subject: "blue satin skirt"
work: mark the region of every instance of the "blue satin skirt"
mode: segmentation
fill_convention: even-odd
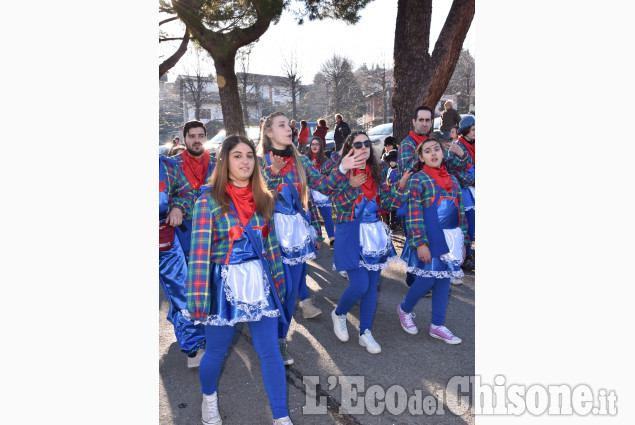
[[[173,325],[176,338],[179,345],[182,351],[187,354],[191,354],[204,347],[205,343],[205,334],[203,325],[194,325],[182,316],[181,311],[187,308],[185,293],[185,282],[187,274],[187,268],[184,255],[178,238],[175,236],[173,245],[171,249],[166,251],[159,251],[159,279],[170,305],[167,318]]]

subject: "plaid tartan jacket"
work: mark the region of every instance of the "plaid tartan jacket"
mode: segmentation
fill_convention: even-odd
[[[464,151],[469,160],[465,167],[459,168],[461,169],[452,170],[451,174],[453,174],[458,180],[462,188],[466,188],[470,186],[475,186],[475,178],[471,175],[466,172],[473,164],[473,159],[470,154],[468,150],[464,147],[464,143],[462,141],[460,137],[457,143]]]
[[[192,187],[187,179],[183,170],[184,164],[182,154],[180,154],[169,158],[175,160],[176,164],[172,169],[172,181],[174,181],[177,186],[176,190],[174,194],[169,208],[176,207],[183,211],[184,220],[192,220],[192,209],[194,202],[189,203],[187,198],[195,200],[202,194],[202,188],[196,189]],[[206,183],[209,179],[216,164],[216,158],[210,155],[208,170],[207,169]]]
[[[207,192],[196,201],[193,210],[193,216],[190,258],[185,286],[188,309],[192,315],[193,319],[200,319],[206,317],[210,309],[210,263],[227,264],[230,243],[229,230],[234,226],[243,227],[238,217],[231,208],[227,213],[223,213],[220,204]],[[273,220],[268,222],[256,211],[249,222],[254,229],[269,225],[269,232],[267,237],[264,241],[265,253],[279,298],[282,303],[286,295],[286,289],[280,251],[277,240]]]
[[[422,166],[416,155],[416,151],[417,143],[409,136],[404,139],[399,148],[398,153],[398,169],[399,171],[398,178],[401,178],[405,172],[409,170],[415,173],[420,170]],[[461,158],[452,152],[447,151],[445,155],[443,163],[451,175],[459,170],[466,167],[471,159],[469,155],[465,154]]]
[[[336,223],[351,221],[354,217],[354,205],[361,202],[363,195],[362,187],[352,187],[349,182],[351,171],[342,174],[338,167],[333,169],[329,177],[328,183],[331,196],[332,206],[336,214]],[[380,185],[378,185],[377,196],[379,196],[379,208],[388,211],[398,208],[406,199],[404,194],[408,192],[406,189],[402,194],[398,189],[398,185],[394,185],[391,189],[384,179]]]
[[[407,234],[407,242],[410,247],[414,249],[423,244],[429,242],[426,233],[426,226],[423,216],[423,208],[431,205],[433,199],[439,190],[443,192],[441,196],[445,196],[457,198],[459,215],[459,224],[464,236],[464,243],[468,244],[467,226],[462,197],[462,192],[456,178],[452,175],[453,185],[451,194],[438,186],[434,179],[421,170],[409,178],[408,185],[408,190],[407,211],[405,219],[405,226]]]
[[[328,195],[328,175],[324,175],[317,169],[313,166],[313,162],[305,155],[299,155],[305,170],[307,179],[308,189],[313,189]],[[277,196],[278,188],[280,184],[285,183],[284,177],[281,173],[277,174],[272,173],[271,166],[266,164],[266,159],[259,157],[260,164],[263,171],[263,175],[266,186],[274,193],[274,197]],[[309,208],[311,216],[311,224],[317,232],[320,227],[319,220],[317,213],[317,209],[313,203],[309,202]],[[299,185],[300,182],[296,166],[294,161],[291,170],[287,173],[292,176],[292,182]]]

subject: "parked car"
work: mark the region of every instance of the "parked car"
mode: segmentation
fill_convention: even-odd
[[[392,136],[393,132],[393,123],[384,123],[376,126],[370,129],[367,134],[373,146],[373,150],[378,158],[376,159],[380,159],[383,153],[384,147],[384,141],[387,136]]]
[[[212,139],[208,140],[205,144],[205,148],[212,156],[216,156],[219,151],[226,136],[226,131],[223,129],[218,132]],[[253,143],[257,146],[259,141],[260,133],[260,126],[247,126],[245,128],[246,136],[251,139]]]
[[[325,147],[324,152],[327,158],[331,158],[330,157],[332,153],[335,149],[334,135],[334,131],[328,131],[325,137]]]

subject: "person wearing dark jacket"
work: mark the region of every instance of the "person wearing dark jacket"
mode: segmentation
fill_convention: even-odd
[[[323,144],[323,148],[327,147],[326,146],[326,135],[329,129],[327,125],[327,120],[322,118],[321,117],[318,121],[318,125],[316,129],[311,136],[318,137],[321,139]]]
[[[336,114],[335,116],[336,122],[336,126],[334,130],[334,134],[335,150],[340,151],[342,147],[344,141],[348,135],[351,131],[349,125],[343,121],[343,118],[341,114]]]
[[[450,129],[454,126],[458,125],[461,120],[461,116],[456,110],[452,108],[453,103],[451,100],[447,100],[444,104],[445,109],[441,114],[440,124],[439,129],[445,138],[449,138],[450,134]]]

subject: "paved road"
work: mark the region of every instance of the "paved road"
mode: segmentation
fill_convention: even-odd
[[[373,325],[373,334],[383,350],[379,355],[368,354],[358,343],[355,330],[359,323],[359,305],[354,306],[348,315],[349,341],[343,344],[334,336],[330,316],[348,282],[332,270],[333,252],[323,247],[317,259],[308,263],[308,286],[323,314],[313,319],[304,319],[298,307],[289,332],[289,346],[296,363],[286,368],[289,412],[294,424],[419,424],[424,422],[439,424],[474,424],[474,416],[467,412],[456,416],[457,399],[451,396],[435,398],[453,376],[474,375],[474,272],[466,273],[463,285],[451,287],[445,324],[464,342],[453,346],[432,338],[425,332],[430,322],[430,298],[422,298],[415,308],[415,322],[419,328],[418,335],[409,335],[401,329],[396,309],[407,291],[403,266],[394,264],[382,273],[379,285],[378,302]],[[262,381],[259,361],[252,345],[248,326],[237,325],[234,341],[226,358],[219,384],[219,403],[224,425],[272,424],[272,417]],[[200,424],[201,395],[197,369],[187,369],[185,356],[176,342],[171,324],[165,319],[169,306],[160,286],[159,325],[160,425],[181,425]],[[362,376],[364,387],[355,397],[366,397],[369,402],[362,405],[363,413],[347,410],[346,405],[356,406],[357,402],[348,403],[346,393],[337,376]],[[383,393],[399,395],[400,387],[405,391],[404,404],[409,398],[413,404],[419,396],[431,405],[411,404],[411,408],[387,401]],[[303,414],[303,405],[314,405],[315,393],[325,401],[326,413]],[[395,249],[400,253],[404,242],[403,235],[394,234]],[[319,386],[305,385],[302,379],[319,379]]]

